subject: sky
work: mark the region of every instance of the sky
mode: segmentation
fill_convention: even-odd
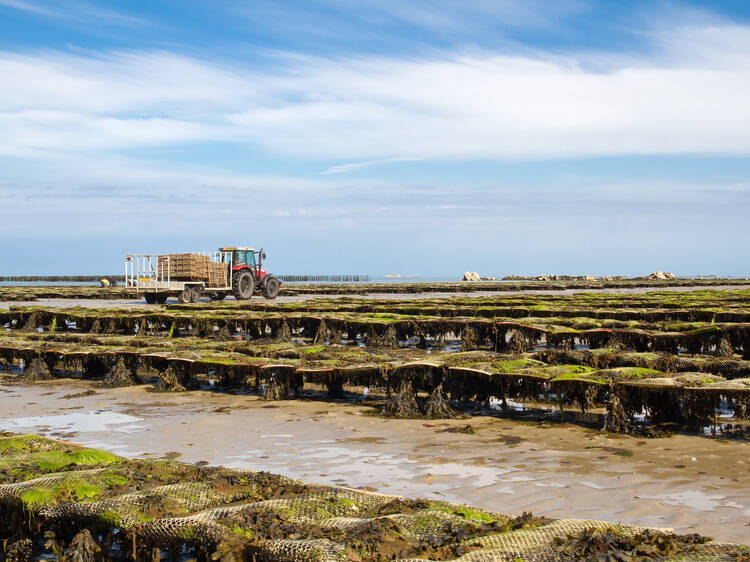
[[[122,272],[126,253],[205,251],[228,245],[252,245],[266,249],[268,269],[278,274],[352,273],[457,278],[466,270],[489,276],[550,273],[643,275],[658,269],[679,274],[750,276],[750,1],[573,0],[368,0],[126,1],[0,0],[0,275],[93,274]]]

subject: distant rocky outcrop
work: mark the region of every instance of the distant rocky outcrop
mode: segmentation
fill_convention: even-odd
[[[480,277],[479,273],[475,272],[464,272],[462,281],[481,281],[481,277]]]
[[[647,279],[654,280],[670,280],[675,279],[675,275],[668,272],[656,271],[647,276]]]

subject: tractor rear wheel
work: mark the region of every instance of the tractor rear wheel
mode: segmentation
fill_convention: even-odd
[[[145,300],[147,304],[155,304],[157,301],[157,295],[154,293],[145,293],[144,296]]]
[[[264,297],[268,299],[275,299],[278,295],[280,288],[280,283],[278,279],[274,277],[269,276],[266,280],[264,285],[263,292]]]
[[[234,272],[232,280],[232,295],[238,300],[246,300],[251,298],[255,287],[255,282],[253,276],[248,270]]]
[[[190,286],[185,286],[183,290],[177,296],[178,300],[181,304],[185,304],[191,302],[192,296],[192,291]]]

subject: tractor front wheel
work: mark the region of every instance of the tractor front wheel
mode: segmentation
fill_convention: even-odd
[[[248,270],[235,272],[233,275],[232,282],[232,295],[238,300],[247,300],[251,298],[254,291],[255,285],[254,279],[252,275]]]
[[[280,283],[278,279],[274,277],[269,276],[266,280],[264,285],[263,292],[264,297],[268,299],[275,299],[278,295],[280,288]]]

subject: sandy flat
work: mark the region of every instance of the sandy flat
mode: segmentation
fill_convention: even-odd
[[[266,402],[253,395],[202,391],[177,394],[154,394],[144,386],[109,390],[84,381],[53,381],[45,384],[0,386],[0,430],[31,431],[102,448],[130,457],[178,454],[182,460],[267,470],[314,482],[373,488],[380,492],[465,502],[495,511],[516,514],[527,510],[550,517],[594,518],[629,524],[673,528],[677,532],[698,532],[728,541],[750,544],[750,443],[686,435],[648,440],[629,437],[614,438],[576,426],[542,426],[486,416],[451,421],[387,420],[369,415],[370,409],[353,404],[308,400]],[[71,398],[63,397],[93,388],[98,394]],[[476,434],[446,431],[469,424]]]
[[[463,293],[448,292],[404,293],[389,293],[318,295],[314,294],[306,295],[284,296],[283,291],[273,302],[281,303],[298,302],[319,298],[331,299],[340,298],[350,298],[388,300],[416,300],[457,297],[461,298],[482,297],[498,297],[522,294],[567,295],[583,293],[641,294],[656,291],[675,291],[682,292],[698,290],[741,290],[748,286],[724,285],[717,286],[671,287],[640,287],[616,289],[575,289],[553,290],[548,289],[507,291],[478,291]],[[144,308],[148,309],[161,308],[163,305],[147,305],[143,299],[50,299],[46,298],[32,301],[0,301],[0,308],[8,308],[15,306],[81,307],[88,308]],[[167,304],[174,304],[178,302],[176,298],[170,298]],[[269,302],[257,295],[254,299],[260,302]],[[230,296],[224,302],[231,302],[235,298]],[[205,297],[201,302],[210,302]]]

